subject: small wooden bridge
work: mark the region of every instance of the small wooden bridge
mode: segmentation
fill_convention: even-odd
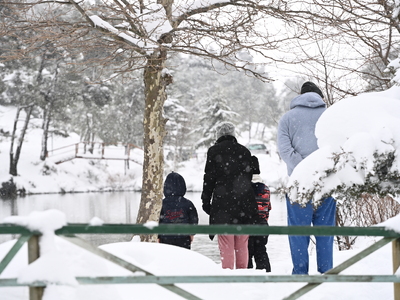
[[[97,142],[81,142],[69,145],[51,150],[48,151],[47,158],[51,160],[56,164],[58,164],[75,159],[94,159],[117,160],[131,161],[141,165],[143,164],[143,149],[133,144],[109,144]]]

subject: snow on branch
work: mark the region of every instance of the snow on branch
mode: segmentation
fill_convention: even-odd
[[[146,48],[150,49],[150,50],[157,47],[156,43],[155,45],[150,45],[139,39],[129,35],[119,30],[110,24],[99,17],[95,15],[93,15],[89,18],[93,21],[94,25],[102,28],[110,32],[123,39],[139,48],[145,49]]]

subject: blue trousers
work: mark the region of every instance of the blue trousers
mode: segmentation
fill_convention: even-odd
[[[297,203],[291,203],[288,197],[286,195],[287,207],[288,226],[309,226],[312,224],[315,226],[335,226],[336,208],[336,201],[331,197],[324,199],[319,207],[314,210],[312,203],[308,202],[304,208]],[[292,274],[308,274],[309,270],[309,259],[308,248],[310,240],[310,236],[289,236],[289,241],[293,266]],[[333,246],[334,236],[316,236],[316,251],[318,272],[324,273],[333,267]]]

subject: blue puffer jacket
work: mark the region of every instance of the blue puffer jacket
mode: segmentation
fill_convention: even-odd
[[[159,223],[162,224],[176,223],[185,224],[198,224],[198,214],[196,209],[192,202],[184,197],[186,190],[186,184],[184,179],[179,173],[171,172],[167,177],[164,183],[164,194],[165,198],[163,200]],[[171,238],[175,238],[178,236],[166,235],[158,235],[161,236]],[[181,234],[179,237],[183,237]]]
[[[318,120],[321,115],[325,110],[326,106],[320,95],[314,92],[307,92],[296,97],[291,101],[290,110],[284,114],[279,123],[278,128],[277,138],[279,154],[286,164],[287,165],[288,175],[290,176],[297,164],[311,153],[318,149],[317,140],[315,133],[315,127]]]

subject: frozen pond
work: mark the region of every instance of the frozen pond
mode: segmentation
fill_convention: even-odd
[[[26,216],[33,211],[41,211],[49,209],[57,209],[65,213],[69,223],[88,223],[93,217],[97,217],[101,219],[106,223],[122,223],[124,224],[135,223],[140,200],[140,193],[134,192],[117,192],[115,193],[97,193],[59,194],[32,195],[12,200],[0,200],[0,222],[6,217],[12,215]],[[279,235],[274,235],[269,237],[269,241],[267,246],[272,266],[274,261],[290,259],[287,236]],[[211,258],[216,262],[220,262],[216,237],[212,242],[207,235],[196,235],[192,246],[192,250],[199,252]],[[271,195],[272,209],[270,215],[270,225],[286,225],[286,210],[285,203],[276,195]],[[131,235],[82,235],[82,237],[94,244],[99,245],[108,243],[130,241],[132,237]],[[198,211],[200,220],[200,224],[208,224],[208,216],[202,211],[201,204],[200,193],[188,193],[184,196],[193,201]],[[10,235],[0,235],[0,243],[15,237]]]

